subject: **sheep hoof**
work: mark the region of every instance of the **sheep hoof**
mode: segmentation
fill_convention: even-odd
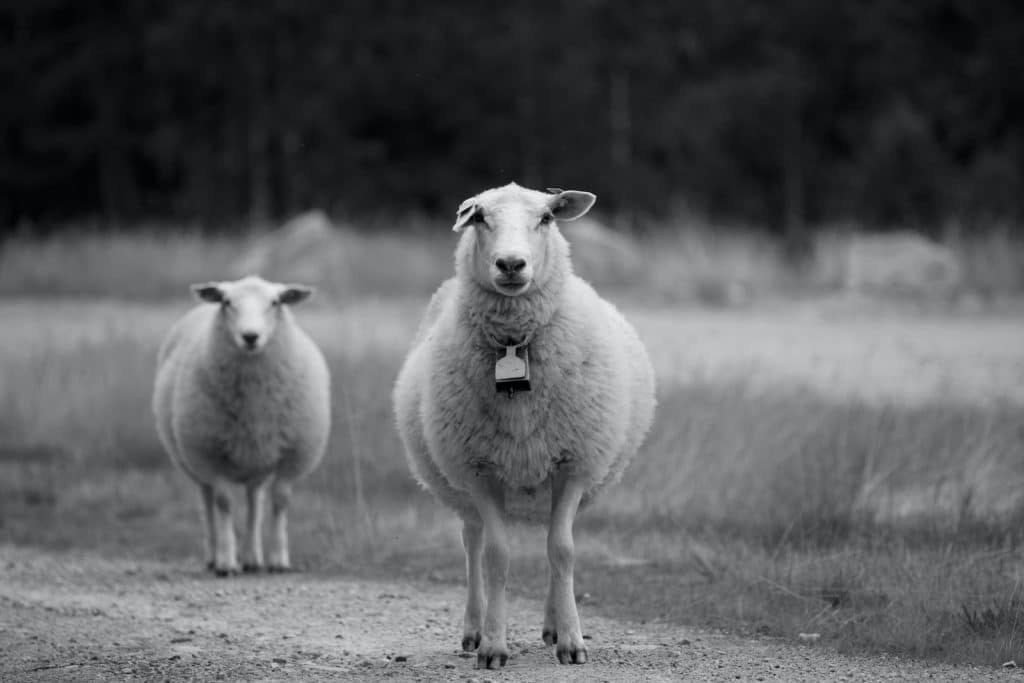
[[[261,573],[264,571],[264,567],[262,564],[254,563],[244,563],[242,566],[242,571],[245,573]]]
[[[296,573],[300,571],[288,565],[269,565],[266,570],[271,573]]]
[[[223,578],[239,574],[239,569],[236,567],[215,567],[213,571],[215,575],[219,578]]]
[[[215,570],[215,563],[211,560],[206,562],[205,567],[207,571],[211,571],[211,572]]]
[[[558,660],[561,664],[582,664],[586,663],[588,654],[585,647],[573,647],[566,644],[558,646],[556,653]]]
[[[477,665],[476,669],[499,669],[505,666],[509,657],[507,651],[496,648],[490,648],[489,652],[481,650],[478,654]]]
[[[551,646],[557,644],[558,640],[557,633],[554,629],[544,628],[542,632],[542,639],[546,645]]]
[[[479,647],[481,640],[481,635],[479,631],[472,634],[465,634],[462,640],[462,649],[467,652],[474,651]]]

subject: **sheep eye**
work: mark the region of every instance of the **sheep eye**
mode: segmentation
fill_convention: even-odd
[[[552,222],[554,216],[550,213],[546,213],[540,217],[540,225],[546,225]]]
[[[230,300],[226,299],[223,299],[221,303],[223,308],[226,309],[230,309],[232,306]]]
[[[471,220],[473,224],[482,225],[486,226],[487,224],[486,220],[481,212],[476,212],[473,216]]]

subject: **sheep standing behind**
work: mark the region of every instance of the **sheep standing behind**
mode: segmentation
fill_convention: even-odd
[[[173,461],[199,485],[205,515],[207,563],[220,577],[239,571],[229,489],[232,484],[245,485],[248,509],[242,568],[253,572],[264,567],[261,531],[263,500],[269,490],[274,529],[268,567],[272,572],[291,569],[287,531],[287,510],[294,481],[316,468],[324,453],[330,426],[329,372],[322,353],[295,321],[288,307],[311,296],[311,287],[271,283],[255,276],[236,281],[193,285],[192,290],[203,303],[188,313],[170,330],[159,351],[153,406],[159,438]]]
[[[500,668],[507,660],[505,589],[509,560],[506,524],[510,520],[548,521],[549,583],[542,636],[546,644],[557,644],[556,656],[561,663],[584,663],[587,657],[573,591],[574,546],[571,529],[579,506],[618,478],[638,449],[652,421],[655,403],[653,373],[647,354],[634,330],[615,308],[572,272],[568,247],[555,222],[581,217],[594,203],[593,194],[574,191],[538,192],[512,184],[473,196],[460,206],[454,229],[463,233],[456,251],[456,275],[437,290],[395,385],[394,397],[397,425],[413,472],[422,484],[462,516],[468,589],[462,648],[478,650],[477,667]],[[529,391],[524,384],[496,383],[496,362],[512,346],[524,345],[529,362]]]

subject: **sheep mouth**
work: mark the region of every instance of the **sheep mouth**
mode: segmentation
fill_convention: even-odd
[[[513,278],[495,278],[494,283],[499,292],[506,294],[513,295],[519,294],[525,291],[528,287],[531,281],[527,279]]]

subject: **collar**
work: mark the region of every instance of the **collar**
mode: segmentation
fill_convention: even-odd
[[[528,345],[532,339],[533,333],[521,335],[517,340],[511,337],[507,337],[503,339],[497,338],[490,334],[486,334],[492,346],[499,349],[505,349],[509,347],[520,348]]]

